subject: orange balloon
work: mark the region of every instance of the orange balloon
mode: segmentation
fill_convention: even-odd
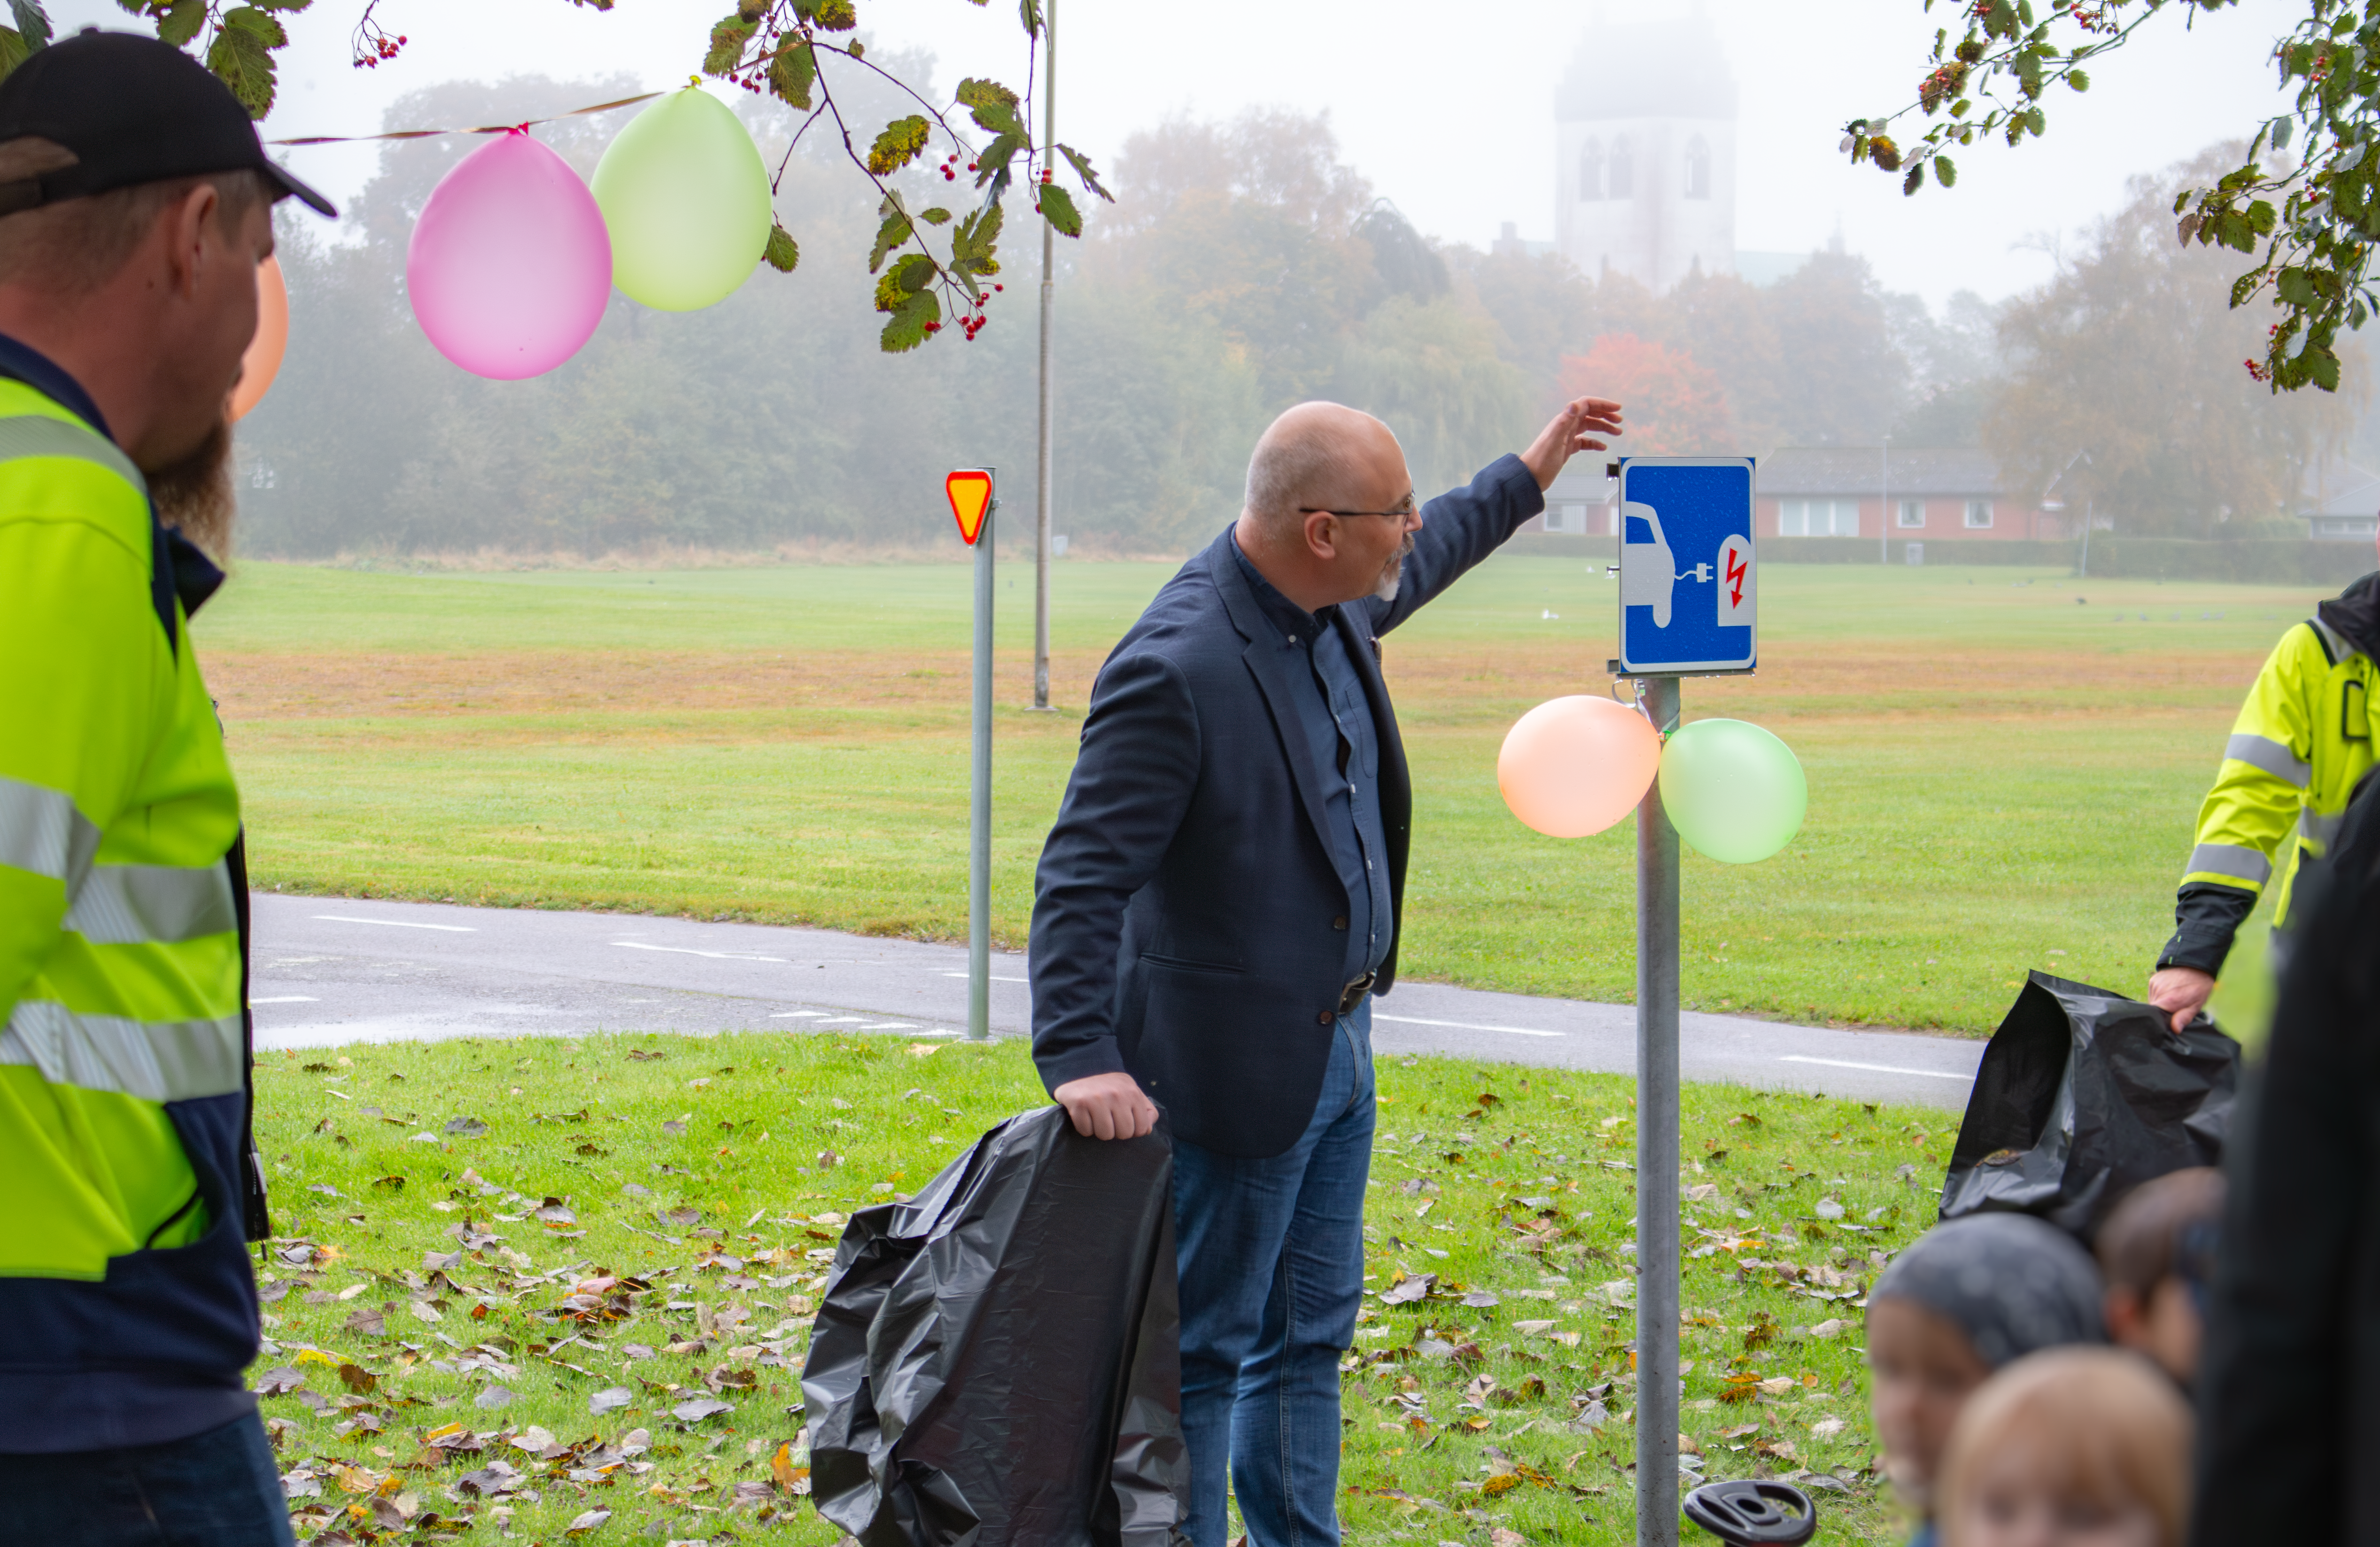
[[[257,330],[242,359],[242,373],[231,397],[231,417],[236,420],[245,416],[261,399],[276,376],[286,348],[289,317],[287,293],[277,258],[268,257],[258,268],[259,309]]]
[[[1636,808],[1658,774],[1660,741],[1645,716],[1601,695],[1572,695],[1547,701],[1524,714],[1507,733],[1497,762],[1500,789],[1512,812],[1531,828],[1549,836],[1573,838],[1606,830]]]

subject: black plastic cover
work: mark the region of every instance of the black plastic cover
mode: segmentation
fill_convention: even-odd
[[[2090,1244],[2107,1214],[2134,1187],[2174,1169],[2219,1165],[2239,1081],[2240,1047],[2202,1012],[2177,1036],[2165,1011],[2098,988],[2034,971],[1987,1046],[1976,1077],[1943,1188],[1940,1214],[1943,1220],[1991,1210],[2033,1213]]]
[[[802,1378],[810,1439],[812,1497],[821,1515],[869,1547],[1183,1547],[1188,1467],[1180,1425],[1179,1324],[1170,1141],[1162,1130],[1137,1140],[1104,1142],[1077,1135],[1062,1108],[1050,1106],[1010,1119],[989,1131],[908,1202],[863,1209],[845,1227]]]

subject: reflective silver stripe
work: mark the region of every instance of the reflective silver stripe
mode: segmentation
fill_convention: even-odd
[[[2194,848],[2185,874],[2210,874],[2237,878],[2259,887],[2269,880],[2272,871],[2270,861],[2258,850],[2246,846],[2219,843],[2201,843]]]
[[[2297,758],[2286,744],[2266,737],[2244,733],[2234,733],[2228,739],[2225,758],[2244,762],[2302,790],[2310,780],[2312,770],[2309,764]]]
[[[233,932],[238,927],[227,867],[219,862],[204,868],[103,864],[91,868],[80,888],[73,893],[64,922],[65,927],[98,944],[176,943]]]
[[[107,467],[147,497],[146,479],[128,456],[111,441],[81,424],[43,416],[0,417],[0,460],[25,457],[60,457],[87,461]]]
[[[218,1095],[241,1090],[241,1018],[236,1014],[216,1020],[146,1022],[112,1016],[75,1014],[55,1002],[18,1001],[5,1030],[0,1030],[0,1063],[33,1066],[49,1083],[124,1094],[140,1099],[164,1102]]]
[[[2334,842],[2344,820],[2345,813],[2324,815],[2309,809],[2301,809],[2299,826],[2300,836],[2326,850]]]
[[[0,776],[0,864],[66,882],[70,895],[90,865],[101,838],[100,830],[77,810],[68,795],[46,787]]]
[[[2314,629],[2325,642],[2331,664],[2336,665],[2356,652],[2355,647],[2318,617],[2306,619],[2309,626]]]

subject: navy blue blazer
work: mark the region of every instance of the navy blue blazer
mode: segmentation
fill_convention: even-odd
[[[1323,775],[1296,723],[1286,664],[1305,658],[1268,648],[1274,634],[1233,558],[1228,531],[1170,579],[1105,662],[1092,692],[1076,765],[1038,866],[1029,948],[1034,1057],[1048,1089],[1087,1076],[1127,1070],[1163,1110],[1175,1135],[1225,1154],[1263,1158],[1286,1152],[1307,1127],[1318,1098],[1342,989],[1350,903],[1324,836]],[[1544,504],[1536,477],[1517,457],[1504,456],[1463,489],[1428,502],[1395,599],[1342,604],[1335,620],[1362,680],[1378,731],[1378,785],[1396,933],[1373,990],[1385,995],[1394,984],[1411,819],[1411,784],[1392,707],[1378,667],[1379,638],[1491,553]]]

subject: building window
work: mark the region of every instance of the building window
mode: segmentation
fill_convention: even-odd
[[[1922,529],[1925,524],[1925,503],[1921,501],[1906,500],[1900,502],[1897,514],[1897,526],[1906,529]]]
[[[1616,137],[1610,151],[1607,166],[1607,182],[1608,197],[1615,200],[1627,199],[1633,198],[1633,153],[1630,139],[1625,136]]]
[[[1603,155],[1599,140],[1590,138],[1582,148],[1579,164],[1578,199],[1582,201],[1599,201],[1603,197]]]
[[[1779,502],[1778,535],[1791,537],[1857,536],[1859,531],[1858,507],[1856,502],[1810,500]]]
[[[1993,526],[1993,506],[1990,501],[1972,500],[1965,504],[1964,525],[1967,529],[1987,529]]]
[[[1710,151],[1705,139],[1697,134],[1689,142],[1685,154],[1684,167],[1685,175],[1684,197],[1689,199],[1705,200],[1710,199],[1711,165]]]

